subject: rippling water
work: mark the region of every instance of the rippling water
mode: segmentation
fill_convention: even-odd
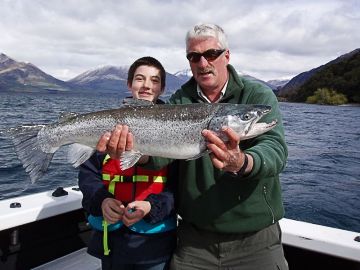
[[[289,103],[281,103],[287,142],[289,149],[289,156],[287,166],[281,177],[286,214],[288,218],[360,232],[360,107],[325,106]],[[40,95],[34,94],[0,94],[0,131],[19,124],[42,123],[49,123],[57,120],[61,112],[86,112],[109,108],[116,108],[120,103],[122,97],[116,96],[53,94]],[[77,171],[66,160],[66,148],[57,151],[46,175],[34,184],[30,184],[30,180],[17,159],[10,142],[4,135],[0,133],[0,199],[8,198],[48,190],[52,190],[59,186],[77,185]]]
[[[289,155],[287,167],[282,174],[282,183],[286,213],[286,217],[360,232],[360,124],[360,107],[340,106],[327,106],[300,104],[282,103],[281,108],[283,115],[286,134],[286,139],[289,149]]]

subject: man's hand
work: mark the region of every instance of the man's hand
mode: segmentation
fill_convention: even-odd
[[[111,133],[107,132],[101,136],[96,148],[99,152],[105,152],[109,154],[112,159],[120,159],[121,155],[124,151],[129,151],[133,149],[133,135],[129,131],[128,126],[124,125],[117,125]]]
[[[240,150],[239,146],[240,140],[240,136],[234,131],[230,128],[224,126],[222,130],[228,138],[227,143],[222,140],[215,134],[209,130],[203,130],[202,134],[208,142],[207,145],[208,148],[211,152],[210,156],[213,164],[216,168],[226,171],[231,172],[238,172],[243,165],[245,157],[245,153]],[[252,167],[252,158],[249,158],[250,169],[249,168],[245,171],[248,172]]]
[[[135,201],[130,203],[129,203],[126,208],[122,221],[126,226],[130,226],[141,220],[146,215],[150,212],[151,208],[151,206],[150,202],[146,201]]]
[[[111,198],[106,198],[102,203],[101,207],[104,219],[110,224],[113,224],[123,219],[123,216],[125,212],[125,206],[119,201],[115,199]]]

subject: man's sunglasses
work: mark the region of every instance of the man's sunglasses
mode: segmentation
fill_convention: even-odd
[[[208,61],[213,61],[219,57],[222,53],[226,51],[225,49],[209,49],[202,53],[194,52],[189,52],[186,56],[187,59],[191,62],[195,63],[199,62],[202,56]]]

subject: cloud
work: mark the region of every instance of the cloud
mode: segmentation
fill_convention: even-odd
[[[36,65],[46,72],[58,78],[67,80],[87,70],[104,65],[128,65],[137,58],[146,55],[151,55],[159,59],[168,71],[172,73],[189,67],[185,57],[185,45],[184,38],[187,30],[197,22],[213,22],[222,26],[228,35],[231,52],[231,62],[238,69],[265,80],[295,76],[299,73],[318,66],[356,48],[360,42],[360,34],[357,28],[360,23],[360,10],[359,1],[324,0],[312,1],[214,1],[166,0],[132,1],[69,0],[57,1],[35,0],[31,1],[21,0],[1,0],[0,18],[0,51],[19,61],[27,61]]]

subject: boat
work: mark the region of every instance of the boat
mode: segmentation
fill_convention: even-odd
[[[59,187],[54,190],[23,196],[0,200],[0,269],[4,270],[11,269],[34,269],[38,270],[83,269],[90,270],[101,269],[101,261],[87,254],[86,249],[91,233],[91,228],[87,221],[87,216],[81,205],[82,194],[77,186],[63,188]],[[285,218],[280,221],[285,254],[290,269],[329,269],[360,270],[360,233]]]

